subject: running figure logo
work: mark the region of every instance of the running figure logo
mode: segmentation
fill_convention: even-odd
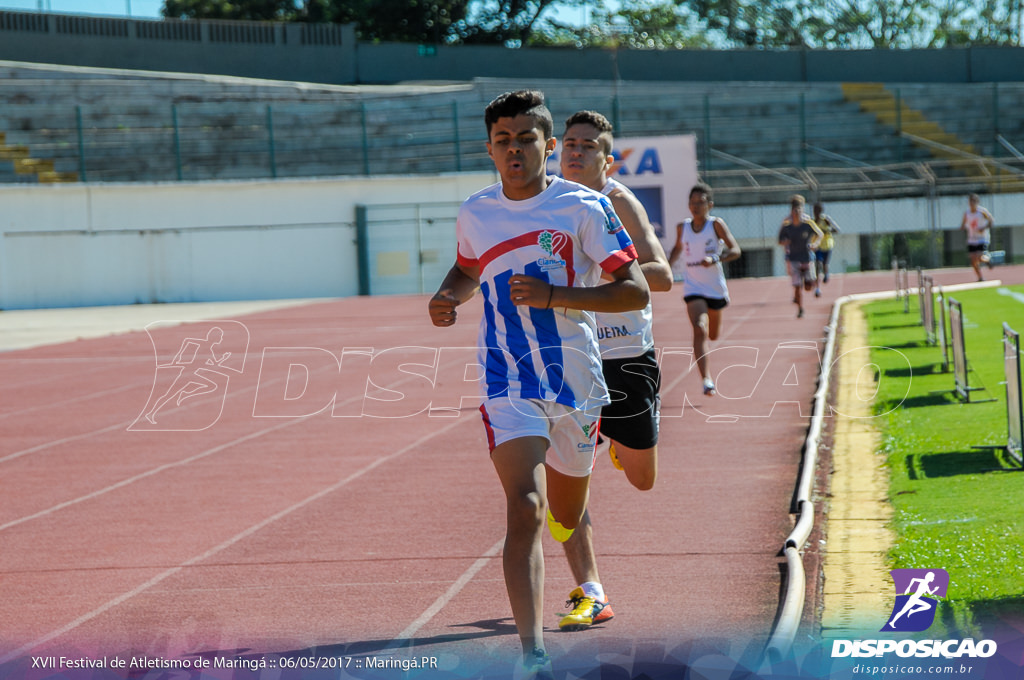
[[[897,594],[891,616],[881,631],[918,632],[926,630],[931,626],[935,617],[937,600],[928,596],[946,597],[949,580],[949,576],[945,569],[895,569],[890,572],[893,577]]]
[[[241,323],[234,321],[211,321],[166,328],[166,322],[158,322],[145,327],[156,354],[156,371],[150,396],[142,413],[128,429],[132,431],[197,431],[209,428],[220,418],[227,395],[227,388],[232,374],[242,374],[249,341],[248,329]],[[196,399],[205,395],[208,399]]]

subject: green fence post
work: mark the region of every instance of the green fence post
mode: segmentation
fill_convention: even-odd
[[[178,181],[182,181],[183,177],[180,137],[177,108],[177,105],[172,105],[172,115],[174,138],[174,142],[176,162],[176,171]]]
[[[801,146],[800,150],[801,168],[806,170],[807,166],[807,131],[806,127],[805,92],[799,93],[799,119]]]
[[[83,123],[81,107],[79,104],[76,108],[77,139],[79,154],[79,168],[80,182],[87,182],[84,140]]]
[[[456,172],[461,171],[461,150],[459,128],[458,102],[453,99],[452,104],[453,132],[454,132],[455,162]]]
[[[711,158],[710,151],[711,133],[710,110],[709,95],[705,94],[703,99],[704,115],[704,138],[703,151],[705,171],[711,171]]]
[[[901,93],[898,87],[895,91],[895,123],[898,145],[898,162],[901,163],[904,161],[904,140],[902,136],[902,110]]]
[[[277,178],[277,174],[275,150],[274,130],[272,113],[272,109],[271,105],[266,105],[266,124],[268,132],[269,156],[269,160],[272,178]]]
[[[369,157],[369,148],[366,118],[366,107],[365,102],[360,102],[361,122],[362,143],[363,157],[363,174],[368,176],[370,174]]]
[[[999,109],[999,83],[997,82],[992,85],[992,122],[993,132],[992,155],[994,157],[998,156],[1000,144],[998,138],[1000,134]]]
[[[356,205],[356,237],[357,253],[358,287],[359,295],[370,295],[369,249],[368,238],[368,210],[366,205]]]

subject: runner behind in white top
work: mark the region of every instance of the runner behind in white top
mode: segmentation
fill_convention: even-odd
[[[689,207],[692,217],[677,226],[677,238],[668,260],[673,263],[682,255],[684,259],[684,299],[693,330],[693,348],[706,397],[715,395],[716,387],[710,373],[708,355],[711,341],[717,340],[721,330],[722,311],[729,303],[728,291],[722,263],[738,259],[743,253],[724,220],[709,215],[714,205],[712,188],[703,183],[699,183],[690,190]]]
[[[990,212],[979,204],[980,200],[978,194],[973,193],[968,196],[969,208],[964,214],[961,225],[961,230],[967,231],[967,248],[970,262],[979,282],[984,280],[981,270],[981,264],[987,264],[991,269],[992,265],[988,250],[991,236],[991,230],[994,226],[994,220]]]
[[[655,355],[652,322],[652,306],[649,302],[643,310],[614,313],[598,312],[597,319],[603,370],[613,401],[601,410],[600,434],[608,442],[613,464],[624,470],[628,480],[641,491],[653,488],[657,474],[657,448],[660,407],[659,394],[660,374]],[[672,272],[656,234],[641,203],[628,188],[608,176],[614,166],[612,125],[603,114],[592,111],[579,111],[566,120],[560,169],[565,177],[607,195],[635,245],[643,273],[652,290],[670,291],[672,284]],[[593,530],[589,512],[585,512],[578,528],[563,544],[572,574],[578,586],[570,593],[568,602],[572,609],[559,623],[562,630],[580,630],[610,620],[614,615],[599,576],[593,545]]]

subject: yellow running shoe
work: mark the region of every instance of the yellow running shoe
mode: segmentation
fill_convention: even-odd
[[[547,521],[549,530],[553,538],[562,544],[570,538],[574,530],[572,529],[567,529],[556,520],[555,520],[549,508],[547,514]]]
[[[571,631],[578,631],[587,629],[594,624],[609,620],[615,616],[605,595],[603,603],[593,598],[585,595],[582,587],[577,587],[570,594],[569,598],[566,602],[566,607],[573,607],[572,611],[567,615],[563,617],[559,624],[560,630]]]
[[[616,469],[620,470],[624,469],[619,459],[615,450],[614,444],[610,444],[608,449],[612,464]]]

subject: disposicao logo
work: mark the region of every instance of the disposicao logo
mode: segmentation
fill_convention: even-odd
[[[949,574],[944,568],[927,569],[897,569],[889,571],[893,578],[896,596],[892,610],[880,632],[916,633],[927,630],[934,622],[939,598],[946,598],[949,584]],[[888,653],[895,653],[901,657],[972,657],[990,657],[997,652],[997,644],[991,640],[976,641],[969,638],[961,640],[952,639],[948,640],[883,639],[879,640],[833,640],[831,657],[880,657]]]
[[[880,631],[920,632],[928,629],[934,621],[938,601],[928,596],[946,597],[949,583],[949,576],[945,569],[936,569],[897,569],[889,571],[893,578],[897,594],[891,615]]]

